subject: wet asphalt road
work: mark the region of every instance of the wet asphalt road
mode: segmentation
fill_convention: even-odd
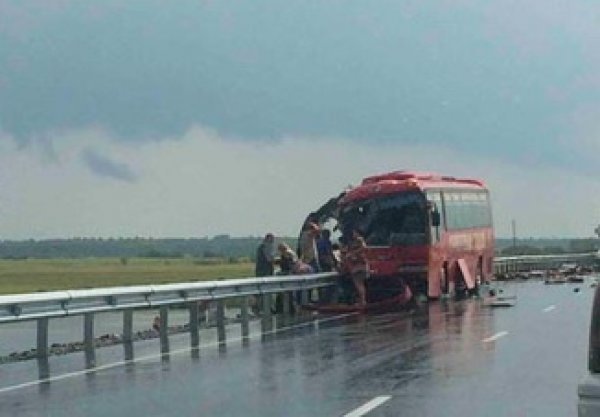
[[[279,318],[276,324],[280,329],[264,338],[252,338],[246,345],[237,340],[239,328],[229,328],[227,349],[217,349],[210,337],[203,337],[205,345],[196,356],[186,348],[188,341],[185,335],[172,338],[172,355],[162,358],[157,354],[158,340],[135,344],[137,362],[111,366],[122,358],[122,346],[97,350],[98,363],[109,367],[88,373],[78,373],[84,360],[77,354],[50,359],[51,382],[36,384],[37,368],[35,361],[0,366],[0,416],[295,416],[358,416],[362,405],[369,403],[374,407],[367,416],[576,416],[577,384],[586,371],[588,331],[593,291],[588,284],[578,286],[582,292],[573,293],[574,284],[546,286],[539,282],[505,285],[505,293],[518,295],[518,305],[512,308],[492,309],[475,300],[430,303],[418,311],[371,315],[304,317],[305,324]],[[260,323],[253,323],[256,332]]]

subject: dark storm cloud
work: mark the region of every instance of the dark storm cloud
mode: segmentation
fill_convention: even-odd
[[[569,113],[582,100],[594,104],[600,103],[599,94],[581,68],[595,75],[600,66],[587,35],[599,32],[586,18],[587,12],[565,0],[548,5],[536,0],[519,17],[502,12],[511,1],[467,2],[328,1],[284,2],[273,0],[254,2],[208,2],[108,1],[93,5],[82,2],[50,0],[36,3],[8,2],[0,12],[0,81],[0,125],[23,144],[41,132],[98,125],[120,140],[133,141],[177,137],[196,123],[239,138],[278,138],[284,135],[336,136],[378,144],[383,142],[428,143],[535,164],[592,165],[586,156],[575,158],[564,143],[569,134]]]
[[[81,156],[84,163],[90,171],[97,175],[127,182],[134,182],[137,177],[128,165],[124,163],[114,161],[89,148],[82,152]]]

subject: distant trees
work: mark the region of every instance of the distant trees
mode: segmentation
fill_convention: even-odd
[[[228,235],[219,235],[211,238],[176,239],[136,238],[112,238],[102,239],[88,238],[12,241],[0,241],[0,258],[17,260],[31,258],[64,258],[109,257],[119,258],[125,266],[130,258],[138,257],[159,258],[171,258],[192,257],[200,260],[219,259],[226,262],[242,258],[254,261],[256,249],[263,237],[245,237],[235,238]],[[499,238],[496,242],[497,253],[507,256],[514,255],[558,254],[568,252],[590,252],[597,249],[597,239],[518,239],[514,248],[512,240]],[[282,241],[295,248],[297,239],[288,237],[277,237],[277,241]]]
[[[505,256],[529,255],[540,255],[544,252],[542,249],[537,247],[525,245],[521,245],[517,246],[513,246],[505,248],[500,253]]]
[[[567,252],[563,247],[559,246],[546,246],[548,247],[544,247],[543,250],[544,254],[562,254]]]
[[[103,239],[85,238],[15,241],[0,241],[0,258],[9,259],[46,258],[73,258],[96,257],[111,257],[125,259],[121,261],[123,265],[127,264],[127,259],[136,257],[159,258],[172,258],[191,257],[203,259],[208,258],[220,258],[227,262],[229,258],[238,258],[253,259],[256,249],[263,237],[254,237],[232,238],[227,235],[219,235],[211,239],[207,238],[180,239],[132,238],[117,238]],[[280,238],[295,247],[295,238]]]
[[[517,241],[517,245],[513,247],[508,240],[500,240],[499,254],[506,256],[527,255],[558,254],[569,253],[584,253],[591,252],[598,249],[598,239],[557,239],[553,240],[545,239],[525,239]]]
[[[588,238],[590,239],[574,239],[570,241],[569,246],[571,252],[577,252],[581,253],[590,252],[594,251],[598,249],[598,239]]]
[[[183,258],[185,254],[178,252],[162,252],[156,249],[152,249],[147,252],[141,255],[140,257],[149,258]]]
[[[522,245],[518,246],[512,247],[507,247],[502,250],[501,253],[504,256],[532,255],[543,255],[558,254],[562,254],[567,252],[563,247],[559,246],[554,246],[538,247],[526,245]]]

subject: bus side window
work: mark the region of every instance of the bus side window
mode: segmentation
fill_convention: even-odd
[[[434,206],[432,210],[432,226],[437,227],[439,227],[441,224],[441,217],[437,207]]]
[[[431,229],[430,233],[431,239],[431,243],[436,243],[440,241],[440,237],[442,228],[443,218],[441,210],[442,208],[442,201],[440,192],[428,192],[427,197],[429,204],[429,212]]]

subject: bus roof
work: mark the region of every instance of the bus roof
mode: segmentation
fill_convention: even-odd
[[[360,185],[349,190],[340,202],[342,204],[374,197],[381,195],[407,191],[423,191],[429,189],[486,189],[484,182],[476,179],[470,179],[458,178],[450,176],[443,176],[435,173],[408,171],[394,171],[391,172],[372,176],[365,178]]]

